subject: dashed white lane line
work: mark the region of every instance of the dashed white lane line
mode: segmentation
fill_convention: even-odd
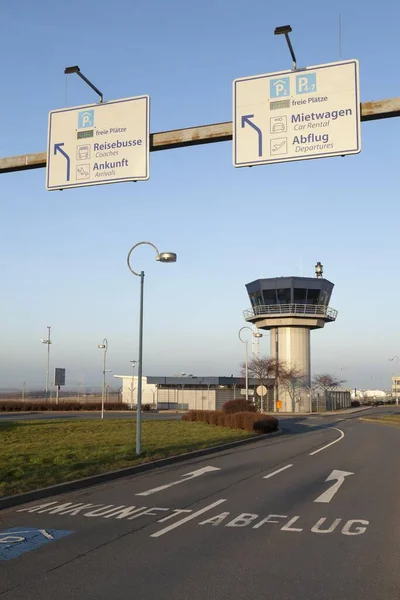
[[[263,477],[264,479],[268,479],[284,471],[293,466],[293,464],[289,464]]]
[[[322,451],[343,439],[345,435],[343,431],[340,429],[333,427],[329,429],[333,429],[337,431],[341,434],[340,437],[324,446],[310,453],[309,455],[312,456]]]
[[[206,512],[223,503],[227,501],[227,499],[221,499],[187,516],[180,520],[151,535],[150,537],[159,537],[188,522],[196,518]]]

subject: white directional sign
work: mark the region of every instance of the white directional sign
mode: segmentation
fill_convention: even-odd
[[[149,176],[149,108],[150,100],[147,95],[108,102],[52,111],[49,115],[46,186],[50,190],[127,181],[147,180]]]
[[[361,149],[360,122],[360,107],[358,73],[358,60],[350,60],[305,68],[300,70],[279,72],[238,79],[233,82],[233,165],[237,167],[359,153]]]

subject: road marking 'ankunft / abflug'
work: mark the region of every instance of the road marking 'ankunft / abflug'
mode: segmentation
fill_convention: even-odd
[[[198,477],[206,473],[220,470],[219,468],[211,466],[207,466],[202,468],[201,468],[192,472],[182,475],[180,479],[164,485],[136,494],[138,496],[148,496],[155,493],[183,483],[187,481]]]
[[[222,503],[226,502],[226,499],[219,499],[219,500],[195,512],[190,515],[151,535],[150,537],[159,537],[180,526],[196,518],[206,512],[211,510]]]
[[[324,446],[310,453],[309,455],[312,456],[322,451],[343,439],[344,435],[345,435],[343,431],[337,428],[333,427],[334,428],[329,428],[340,432],[340,437]]]
[[[293,466],[293,464],[289,464],[263,477],[264,479],[268,479],[284,471]]]

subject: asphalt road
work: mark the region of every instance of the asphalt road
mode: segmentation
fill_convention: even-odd
[[[400,523],[398,517],[400,478],[397,457],[400,447],[400,428],[361,422],[357,413],[350,416],[282,418],[285,435],[147,473],[5,510],[0,513],[0,557],[8,558],[0,563],[0,600],[43,600],[53,598],[60,600],[123,600],[134,598],[148,600],[236,600],[265,598],[269,600],[392,600],[400,598],[400,570],[398,566]],[[398,407],[373,409],[363,414],[398,413]]]

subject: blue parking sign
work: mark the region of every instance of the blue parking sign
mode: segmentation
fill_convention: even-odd
[[[73,531],[62,530],[44,529],[21,527],[16,527],[4,530],[0,530],[0,561],[13,559],[25,553],[36,549],[51,542],[74,533]]]
[[[296,93],[299,94],[317,92],[316,79],[316,72],[313,73],[303,73],[296,76]]]
[[[94,126],[94,111],[92,108],[91,110],[87,110],[81,111],[78,114],[78,129],[80,129]]]
[[[285,97],[290,95],[290,81],[289,77],[279,77],[281,78],[270,79],[270,98],[274,98]]]

